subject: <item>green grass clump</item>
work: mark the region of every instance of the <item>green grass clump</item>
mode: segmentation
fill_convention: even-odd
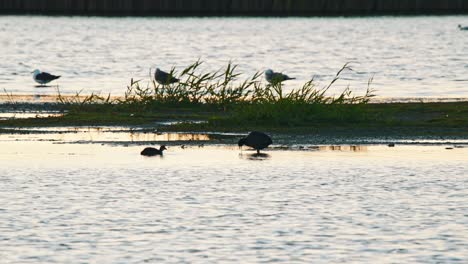
[[[256,124],[268,124],[278,126],[294,126],[309,125],[315,123],[338,122],[344,123],[357,122],[363,122],[367,120],[367,115],[365,110],[358,104],[337,104],[339,105],[323,104],[289,103],[282,101],[274,103],[251,104],[240,107],[233,112],[232,116],[226,119],[227,122],[233,122],[237,124],[249,123]]]
[[[325,94],[335,82],[340,79],[340,74],[345,70],[351,70],[348,64],[345,64],[338,72],[329,85],[321,89],[316,87],[314,79],[306,82],[303,86],[298,89],[294,89],[286,93],[284,92],[282,83],[264,84],[259,80],[263,73],[257,72],[251,77],[240,82],[239,78],[242,74],[237,72],[237,66],[230,63],[225,68],[215,72],[203,72],[199,69],[203,62],[198,61],[186,68],[177,76],[181,81],[177,83],[168,85],[161,85],[152,80],[152,86],[148,85],[146,88],[142,88],[139,81],[131,81],[131,83],[127,88],[124,98],[118,102],[124,104],[178,104],[204,104],[217,106],[222,108],[226,108],[238,104],[247,103],[251,104],[262,103],[275,103],[279,102],[286,103],[327,104],[367,103],[373,95],[373,91],[369,88],[364,96],[353,96],[351,91],[348,86],[338,97],[330,97]],[[173,68],[169,74],[176,76],[177,74]]]
[[[142,122],[153,119],[159,120],[173,116],[178,117],[200,117],[214,124],[231,124],[285,126],[307,125],[318,122],[361,122],[367,119],[367,115],[361,105],[366,105],[374,95],[370,87],[371,79],[365,94],[361,96],[354,96],[348,86],[339,96],[328,96],[327,92],[340,77],[343,71],[351,70],[348,64],[344,65],[329,84],[322,88],[318,88],[314,79],[308,81],[300,87],[286,92],[281,82],[270,84],[261,81],[264,74],[258,72],[245,79],[241,79],[242,74],[237,71],[238,66],[230,63],[224,68],[213,72],[204,72],[201,68],[202,62],[198,60],[184,69],[178,74],[173,67],[169,73],[181,81],[168,85],[162,85],[153,80],[144,85],[142,80],[131,80],[122,97],[102,96],[98,94],[82,95],[81,91],[72,96],[64,96],[58,90],[57,101],[59,109],[67,113],[62,119],[68,122],[74,119],[84,123],[87,115],[90,122],[118,123],[120,119],[124,123],[135,123],[131,120],[138,120]]]
[[[370,88],[371,78],[366,93],[362,96],[354,96],[348,86],[340,95],[331,97],[326,94],[335,82],[339,79],[342,72],[350,69],[349,64],[344,65],[329,84],[323,88],[318,88],[314,79],[308,81],[301,87],[285,93],[282,83],[266,84],[261,81],[262,73],[258,72],[244,80],[240,80],[241,75],[237,70],[237,66],[230,63],[223,69],[213,72],[204,72],[200,70],[201,61],[197,61],[184,69],[178,75],[174,67],[169,73],[182,81],[168,85],[162,85],[153,80],[144,87],[141,80],[131,80],[123,97],[112,100],[110,96],[104,97],[93,94],[84,98],[78,94],[70,99],[65,99],[59,93],[59,101],[67,106],[72,113],[76,112],[106,110],[137,113],[144,112],[177,111],[181,109],[189,109],[194,112],[220,112],[224,114],[211,116],[213,120],[246,124],[295,125],[311,122],[355,122],[365,120],[366,116],[360,105],[367,104],[374,95]]]

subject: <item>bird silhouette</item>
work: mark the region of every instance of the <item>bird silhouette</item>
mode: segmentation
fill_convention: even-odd
[[[161,145],[160,148],[161,149],[157,149],[152,147],[146,147],[140,154],[144,156],[155,156],[159,155],[162,156],[163,154],[163,150],[165,150],[167,149],[165,145]]]
[[[159,84],[164,85],[168,85],[170,84],[179,82],[179,79],[176,78],[171,75],[173,74],[168,73],[163,71],[158,68],[157,67],[154,76],[155,79]]]
[[[267,69],[265,72],[265,78],[269,83],[274,84],[280,83],[284,81],[289,80],[296,79],[291,77],[290,77],[287,75],[282,73],[276,72],[270,69]]]
[[[238,141],[238,146],[241,147],[244,145],[251,147],[257,150],[257,154],[260,154],[260,150],[266,148],[271,144],[272,144],[272,140],[271,137],[262,132],[256,131],[251,131],[253,132],[249,133],[247,137],[243,138]]]
[[[33,79],[38,83],[42,85],[44,85],[52,81],[61,77],[61,76],[52,75],[52,74],[45,72],[41,72],[40,70],[36,69],[30,73],[33,73]]]

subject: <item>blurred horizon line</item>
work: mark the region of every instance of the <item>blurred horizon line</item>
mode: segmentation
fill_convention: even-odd
[[[140,16],[351,16],[402,15],[433,15],[468,14],[468,0],[370,0],[0,0],[0,14],[30,14],[63,15]]]

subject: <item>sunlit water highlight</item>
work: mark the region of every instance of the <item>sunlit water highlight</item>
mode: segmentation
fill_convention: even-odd
[[[468,57],[468,32],[458,31],[457,24],[467,24],[468,16],[332,18],[114,18],[78,17],[11,16],[0,16],[1,69],[0,76],[0,89],[16,94],[34,94],[38,96],[57,94],[56,86],[36,88],[30,73],[33,69],[38,68],[62,76],[57,82],[62,93],[73,94],[81,90],[84,95],[94,92],[105,94],[122,95],[131,78],[142,79],[145,84],[149,81],[149,69],[157,67],[168,70],[174,65],[178,71],[200,58],[205,61],[205,70],[217,70],[232,60],[247,77],[267,68],[285,72],[298,79],[287,83],[287,89],[294,88],[315,76],[321,87],[328,83],[344,63],[351,62],[355,72],[344,73],[342,82],[337,83],[334,93],[350,84],[352,89],[361,93],[366,89],[368,79],[374,75],[373,88],[378,90],[377,95],[384,97],[468,97],[467,61]]]
[[[33,118],[39,118],[56,117],[63,116],[63,114],[59,113],[54,113],[46,112],[48,113],[36,112],[13,112],[1,113],[0,111],[0,120],[22,119]]]
[[[66,127],[62,128],[48,128],[44,129],[38,128],[12,129],[20,134],[0,134],[0,142],[5,141],[33,141],[38,139],[42,141],[53,141],[61,143],[106,143],[110,144],[127,143],[163,142],[175,142],[182,144],[181,142],[197,142],[210,140],[210,135],[201,133],[200,134],[184,133],[162,133],[140,129],[135,129],[124,127],[104,127]]]
[[[447,150],[445,145],[400,145],[390,148],[385,145],[331,146],[318,146],[300,150],[278,147],[265,151],[266,156],[256,157],[252,151],[240,151],[235,144],[180,147],[185,138],[173,141],[163,157],[146,158],[139,154],[143,147],[137,140],[132,144],[92,144],[93,138],[83,144],[74,144],[73,138],[60,138],[61,134],[54,134],[58,142],[41,141],[53,137],[47,134],[23,135],[22,141],[1,135],[0,164],[0,242],[2,263],[222,263],[284,262],[305,263],[332,263],[341,262],[364,263],[463,263],[467,261],[468,233],[468,180],[467,176],[468,148],[464,147]],[[83,128],[70,135],[87,134]],[[108,129],[90,133],[107,134]],[[155,139],[166,141],[168,136]]]

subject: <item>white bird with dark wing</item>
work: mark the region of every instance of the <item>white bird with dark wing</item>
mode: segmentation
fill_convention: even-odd
[[[163,71],[158,68],[157,67],[154,76],[155,79],[159,84],[164,85],[168,85],[170,84],[179,82],[179,79],[178,79],[174,77],[169,73]]]
[[[459,30],[465,30],[463,31],[467,30],[468,32],[468,26],[463,26],[459,24],[458,26]]]
[[[61,77],[61,76],[52,75],[52,74],[45,72],[41,72],[41,71],[37,69],[32,72],[33,74],[33,79],[38,83],[42,85],[44,85],[52,81]]]
[[[284,81],[295,79],[295,78],[290,77],[287,75],[282,73],[276,72],[270,69],[267,69],[265,72],[265,77],[268,82],[272,84],[280,83]]]

